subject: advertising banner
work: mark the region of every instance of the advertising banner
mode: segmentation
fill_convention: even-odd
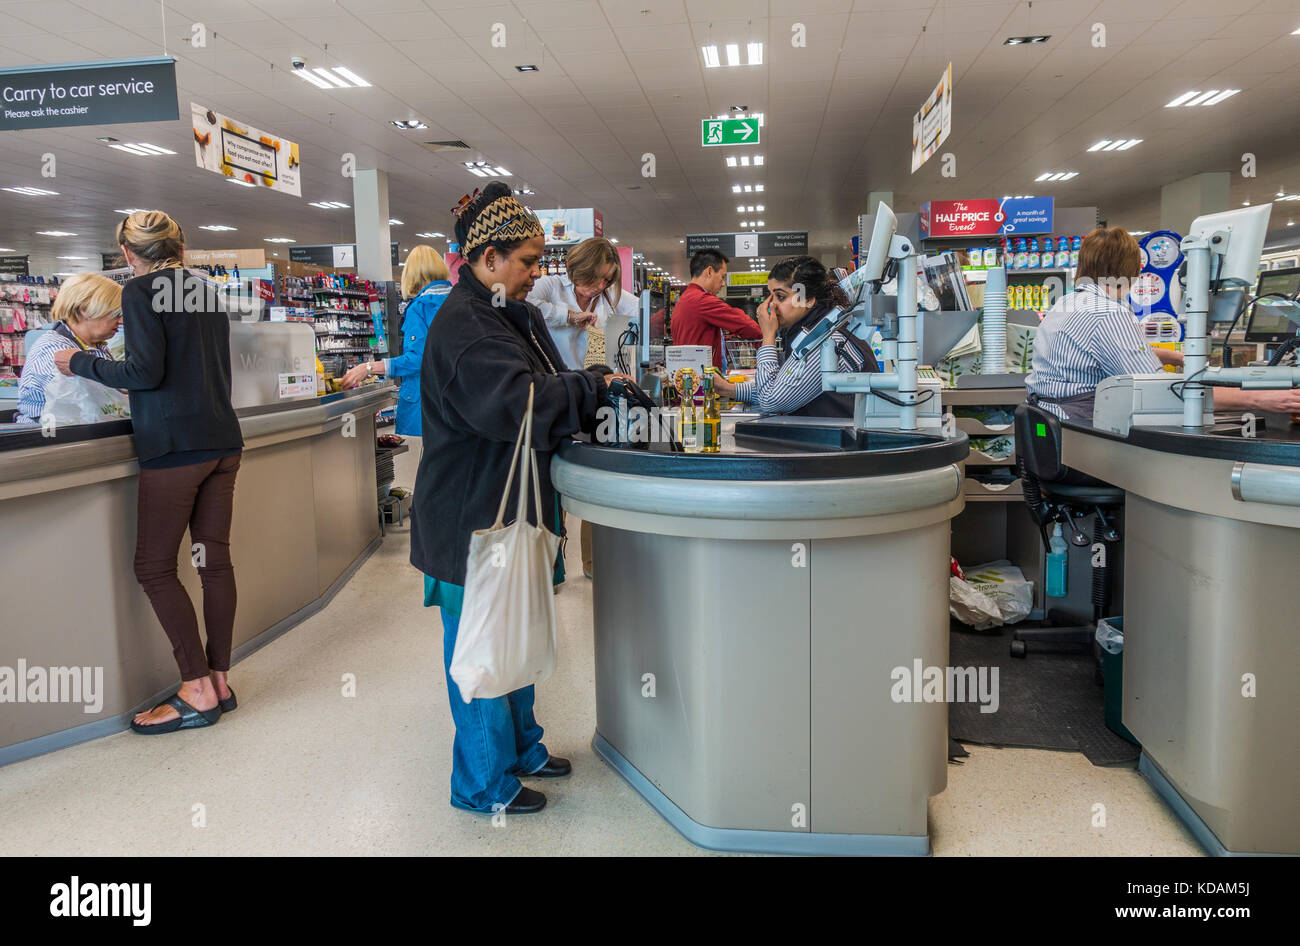
[[[603,218],[599,211],[589,208],[578,209],[544,209],[535,211],[545,231],[545,244],[552,246],[566,246],[573,245],[593,237],[603,236]]]
[[[170,121],[179,118],[174,59],[168,57],[50,65],[0,69],[0,131],[52,127]]]
[[[920,211],[920,227],[924,237],[972,237],[1020,234],[1051,233],[1054,225],[1054,197],[1029,197],[1028,198],[978,199],[951,201],[933,201],[923,204]]]
[[[196,103],[191,104],[196,163],[200,167],[246,183],[259,185],[301,197],[299,145],[250,126],[241,124],[228,117]]]
[[[911,171],[915,172],[932,156],[949,136],[952,125],[952,65],[949,63],[937,86],[913,118]]]

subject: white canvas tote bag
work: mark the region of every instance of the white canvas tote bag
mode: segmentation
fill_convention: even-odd
[[[477,530],[471,535],[463,609],[449,673],[467,703],[476,698],[495,698],[550,678],[556,662],[556,620],[552,585],[553,565],[561,539],[543,526],[540,484],[532,438],[534,391],[530,385],[528,404],[495,522],[489,529]],[[515,520],[503,526],[503,517],[521,454],[523,458]],[[535,526],[527,521],[529,475],[539,519]]]

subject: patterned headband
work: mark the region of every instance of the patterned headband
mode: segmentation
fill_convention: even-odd
[[[494,240],[510,243],[521,241],[544,235],[544,230],[535,215],[511,196],[506,195],[496,199],[483,210],[468,230],[462,253],[467,256],[478,248]]]

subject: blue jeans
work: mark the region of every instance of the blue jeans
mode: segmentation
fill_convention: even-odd
[[[509,805],[522,787],[517,775],[538,771],[548,761],[549,753],[540,740],[544,731],[534,718],[535,687],[528,686],[502,697],[464,702],[458,687],[448,673],[447,684],[455,730],[451,784],[451,804],[456,807],[475,811],[492,812],[494,804]],[[444,629],[444,668],[449,669],[454,651],[460,616],[444,607],[441,612]]]

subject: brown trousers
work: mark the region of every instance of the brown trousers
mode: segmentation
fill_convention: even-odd
[[[135,573],[170,641],[183,681],[197,680],[212,671],[229,671],[237,596],[229,542],[235,480],[242,457],[241,453],[226,458],[172,468],[140,471]],[[177,574],[178,551],[187,526],[190,531],[193,560],[202,582],[204,618],[208,639],[206,653],[199,635],[195,609]]]

